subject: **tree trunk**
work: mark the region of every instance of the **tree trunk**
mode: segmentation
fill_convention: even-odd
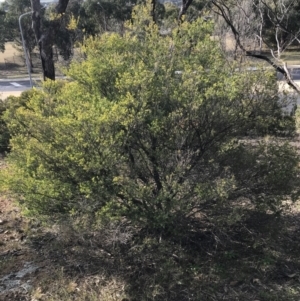
[[[186,13],[187,10],[191,4],[192,4],[193,0],[182,0],[182,2],[179,13],[178,18],[179,22],[182,22],[183,18],[183,17]]]
[[[27,56],[29,62],[30,72],[33,73],[33,68],[34,68],[32,60],[32,56],[30,51],[26,45],[25,44],[26,48]]]
[[[56,13],[58,14],[58,18],[54,18],[50,23],[50,27],[41,33],[41,20],[40,11],[41,9],[40,0],[31,0],[32,10],[32,27],[35,34],[36,40],[39,48],[42,65],[44,80],[48,79],[55,80],[55,69],[53,57],[53,46],[55,41],[55,37],[59,30],[60,26],[60,21],[64,14],[66,10],[69,0],[59,0],[59,1],[56,7]]]

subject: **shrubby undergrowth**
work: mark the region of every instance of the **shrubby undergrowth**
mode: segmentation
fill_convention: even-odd
[[[9,140],[10,138],[9,131],[7,127],[6,123],[3,119],[3,116],[5,112],[7,107],[4,101],[2,100],[0,100],[0,153],[5,153],[9,148]]]

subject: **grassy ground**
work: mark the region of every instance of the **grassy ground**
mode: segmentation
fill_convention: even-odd
[[[26,65],[25,66],[24,54],[17,49],[13,46],[13,43],[6,43],[5,48],[5,52],[0,52],[0,79],[8,78],[23,77],[27,77],[28,75]]]
[[[7,92],[6,90],[6,92],[0,91],[0,99],[4,100],[8,97],[11,96],[15,96],[17,97],[21,95],[22,91],[11,91]]]
[[[292,51],[288,52],[285,52],[282,56],[282,60],[287,62],[289,66],[290,65],[300,65],[300,52],[298,51]]]
[[[28,77],[28,71],[25,62],[24,54],[22,48],[16,48],[13,43],[9,42],[5,46],[5,52],[0,52],[0,79],[11,79],[23,77]],[[39,55],[36,50],[32,57],[33,63],[33,70],[32,77],[42,78],[42,72],[40,59]],[[59,75],[61,73],[59,72],[62,59],[59,57],[59,62],[56,62],[56,70]]]

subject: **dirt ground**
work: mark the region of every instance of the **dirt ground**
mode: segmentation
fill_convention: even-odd
[[[22,92],[23,91],[12,91],[6,92],[0,91],[0,99],[5,99],[9,96],[20,96]]]
[[[5,50],[4,52],[0,52],[0,64],[5,64],[6,61],[12,61],[13,63],[13,59],[21,56],[21,55],[20,51],[13,46],[14,44],[11,42],[9,42],[5,44]],[[21,62],[21,59],[20,60]]]

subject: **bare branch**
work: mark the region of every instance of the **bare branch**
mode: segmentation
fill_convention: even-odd
[[[286,66],[282,66],[279,61],[280,56],[283,50],[295,40],[295,36],[286,43],[279,41],[279,35],[281,30],[280,23],[282,23],[284,16],[277,17],[279,16],[274,17],[279,8],[275,6],[275,12],[272,12],[271,8],[263,1],[260,2],[267,8],[267,14],[268,18],[274,22],[275,19],[278,23],[275,32],[275,36],[277,47],[277,56],[275,56],[274,52],[270,46],[270,51],[275,60],[271,59],[266,55],[252,51],[247,48],[242,41],[241,36],[241,31],[236,27],[234,18],[231,16],[232,8],[227,5],[224,0],[213,0],[212,2],[215,7],[218,11],[218,14],[221,15],[226,24],[228,25],[232,32],[237,45],[244,55],[255,58],[263,60],[269,64],[278,72],[284,75],[287,84],[300,94],[300,89],[291,77],[289,72]],[[285,9],[290,9],[290,7],[286,7]],[[256,34],[254,32],[254,37]],[[263,37],[260,38],[263,40]],[[243,12],[242,10],[239,11]],[[284,9],[284,7],[281,8]],[[259,33],[262,34],[262,32]]]

